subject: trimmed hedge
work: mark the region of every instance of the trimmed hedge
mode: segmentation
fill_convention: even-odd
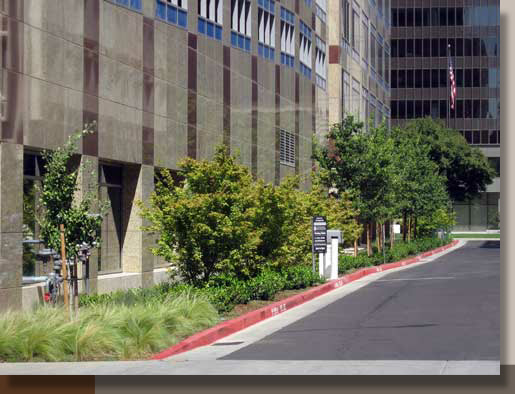
[[[390,249],[389,245],[386,245],[384,256],[374,248],[374,253],[371,257],[367,256],[366,252],[360,252],[357,257],[345,255],[340,255],[339,262],[339,273],[341,274],[353,269],[383,264],[384,262],[388,263],[401,260],[409,256],[416,255],[423,252],[434,249],[447,244],[451,241],[451,238],[437,239],[439,238],[424,238],[420,239],[417,239],[410,242],[398,241],[394,244],[394,248]]]
[[[186,292],[202,295],[208,299],[218,312],[229,312],[236,304],[245,304],[253,300],[272,300],[279,291],[285,290],[306,288],[325,281],[313,272],[311,266],[299,265],[286,268],[281,271],[265,270],[260,274],[246,281],[236,279],[226,275],[219,275],[212,278],[205,287],[196,288],[188,284],[178,284],[164,283],[145,289],[132,289],[105,294],[81,295],[79,301],[79,306],[108,305],[120,305],[131,306],[141,304],[151,304],[175,297],[177,297]]]

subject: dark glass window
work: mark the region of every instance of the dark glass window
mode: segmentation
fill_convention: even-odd
[[[468,38],[465,38],[464,41],[464,56],[472,56],[472,39]]]
[[[439,10],[440,18],[439,16],[440,22],[440,26],[446,26],[447,24],[447,8],[440,8]]]
[[[481,133],[481,144],[488,144],[488,130],[482,130]]]
[[[486,69],[481,69],[481,87],[488,87],[488,69],[484,68]]]
[[[398,70],[398,88],[402,88],[401,89],[406,87],[406,83],[405,70]]]
[[[394,58],[398,57],[398,41],[397,39],[393,39],[392,41],[391,39],[391,54],[392,58]]]
[[[487,118],[488,112],[488,100],[481,100],[481,118]]]
[[[464,118],[472,118],[472,100],[464,100]]]
[[[480,56],[480,39],[478,38],[473,38],[473,56]]]
[[[488,117],[494,119],[496,119],[498,116],[499,104],[497,99],[495,98],[491,98],[488,100],[489,104],[489,112]]]
[[[462,26],[463,24],[463,8],[461,7],[457,8],[456,9],[456,26]]]
[[[453,8],[448,8],[448,26],[455,26],[455,9]]]
[[[456,77],[456,86],[459,87],[463,87],[463,69],[457,69],[456,71],[455,69]]]
[[[422,70],[418,69],[414,71],[415,83],[415,88],[421,88],[423,87],[422,78]]]
[[[427,117],[431,115],[431,109],[430,102],[429,100],[425,100],[423,103],[424,107],[423,106],[423,111],[424,117]]]
[[[466,130],[464,135],[467,142],[467,143],[472,144],[472,131],[468,130]]]
[[[404,8],[399,8],[398,11],[398,26],[401,27],[405,27],[406,23],[406,13]]]
[[[430,57],[431,55],[431,43],[430,39],[423,39],[423,56],[426,57]]]
[[[406,102],[401,100],[402,101],[398,101],[398,118],[401,119],[405,119],[406,117]]]
[[[464,77],[465,75],[464,82],[464,87],[472,87],[472,69],[465,69],[464,72]]]
[[[423,69],[423,87],[426,88],[430,88],[431,86],[431,80],[430,71],[429,69],[425,69],[424,71]]]
[[[490,130],[489,133],[489,143],[492,144],[496,144],[500,143],[498,141],[499,139],[497,138],[498,136],[497,130]]]
[[[391,13],[392,13],[391,18],[392,16],[392,27],[398,27],[398,12],[397,8],[392,8]]]
[[[415,26],[417,27],[421,27],[422,25],[422,9],[420,8],[416,8],[415,11]]]
[[[413,39],[407,39],[406,42],[406,57],[413,57],[414,53],[414,44]]]
[[[481,52],[481,56],[488,56],[487,53],[487,42],[485,38],[481,38],[480,41],[481,49],[480,47]]]
[[[398,117],[398,107],[397,103],[399,103],[395,100],[392,100],[390,106],[391,104],[391,115],[392,119],[397,119]]]
[[[407,101],[406,104],[406,114],[407,119],[412,119],[414,116],[414,102],[412,101]]]
[[[473,68],[473,87],[480,87],[480,69],[475,68],[474,70]]]
[[[416,39],[414,40],[415,44],[415,57],[422,57],[422,39]]]
[[[431,25],[434,26],[438,26],[440,25],[439,20],[439,9],[437,8],[431,8]]]
[[[423,115],[422,106],[422,102],[421,100],[417,100],[416,102],[415,100],[415,118],[421,118]]]
[[[440,118],[444,119],[447,118],[447,100],[440,100]]]
[[[463,40],[462,38],[458,38],[457,40],[456,38],[456,51],[455,49],[456,56],[463,56]]]
[[[474,7],[464,7],[463,11],[464,17],[464,24],[465,26],[469,26],[472,25],[472,8]]]
[[[450,38],[449,40],[448,38],[448,43],[450,46],[450,55],[453,57],[457,56],[456,55],[455,40],[454,38]]]
[[[408,27],[412,27],[414,24],[414,12],[413,8],[407,8],[406,11],[406,26]]]
[[[463,100],[457,100],[456,103],[456,118],[463,118]]]
[[[439,118],[440,113],[439,102],[438,100],[432,100],[431,103],[431,117],[435,118]]]
[[[391,73],[391,88],[395,89],[396,88],[398,87],[397,82],[397,70],[392,70]]]
[[[414,73],[412,69],[406,71],[406,88],[413,88],[414,86]]]
[[[473,144],[480,144],[480,131],[478,130],[474,130],[473,133]]]
[[[430,8],[424,8],[423,11],[423,26],[430,26]]]
[[[437,69],[432,69],[431,72],[432,75],[431,76],[432,82],[431,87],[434,88],[438,88],[439,86],[439,70]]]
[[[439,40],[434,38],[433,38],[431,42],[432,50],[431,56],[434,57],[438,57],[439,55]]]
[[[479,25],[482,26],[487,26],[489,21],[488,18],[489,20],[488,6],[482,6],[480,7],[479,16]]]
[[[405,46],[406,40],[402,39],[399,39],[398,42],[398,57],[400,58],[404,58],[406,53]]]
[[[480,100],[473,100],[473,118],[480,118],[481,114],[480,107]]]
[[[439,73],[440,75],[440,87],[447,87],[447,70],[445,69],[440,69]]]
[[[440,57],[447,57],[448,55],[448,46],[447,39],[443,38],[441,39],[440,40]]]

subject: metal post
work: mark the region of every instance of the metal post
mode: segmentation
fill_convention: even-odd
[[[70,304],[69,306],[68,291],[68,280],[67,265],[65,245],[64,225],[60,224],[61,247],[61,261],[62,273],[61,273],[63,280],[63,294],[65,309],[69,310]]]

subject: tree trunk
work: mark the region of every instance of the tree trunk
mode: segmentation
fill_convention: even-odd
[[[418,238],[417,237],[417,218],[415,215],[414,222],[414,239]]]
[[[408,242],[411,242],[411,213],[408,218]]]
[[[367,222],[366,227],[367,246],[367,255],[370,256],[372,255],[371,250],[371,224]]]
[[[381,253],[381,226],[379,222],[377,222],[376,225],[376,240],[378,252]]]
[[[395,222],[391,221],[390,226],[390,248],[393,249],[394,245],[395,236],[394,229],[394,223]]]
[[[354,257],[357,257],[358,251],[358,246],[357,239],[355,239],[354,242]]]
[[[405,210],[403,213],[402,229],[403,235],[403,241],[406,241],[406,230],[407,232],[406,223],[406,215],[407,217]]]

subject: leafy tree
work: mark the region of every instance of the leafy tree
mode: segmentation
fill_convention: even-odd
[[[367,245],[368,253],[371,254],[370,233],[370,227],[374,221],[383,222],[392,215],[394,208],[392,183],[393,185],[393,142],[384,123],[377,127],[371,127],[368,133],[363,132],[363,123],[355,119],[353,115],[348,115],[341,124],[335,124],[326,137],[328,144],[315,148],[315,156],[320,166],[324,170],[323,181],[326,186],[336,184],[339,189],[347,193],[354,207],[359,213],[360,220],[367,224]]]
[[[457,131],[445,128],[442,124],[430,118],[414,119],[403,127],[403,132],[406,133],[406,138],[413,138],[418,139],[419,143],[429,147],[428,156],[438,167],[438,173],[446,177],[446,187],[450,197],[454,201],[461,201],[477,197],[479,193],[485,191],[488,184],[492,183],[495,173],[490,166],[486,158],[478,148],[470,146],[463,137]]]
[[[48,247],[60,252],[60,225],[64,224],[67,257],[75,257],[77,252],[75,246],[84,242],[91,244],[100,242],[100,228],[103,214],[107,208],[107,204],[96,204],[96,190],[90,185],[79,201],[76,197],[80,188],[77,182],[78,171],[89,171],[94,174],[84,163],[75,169],[70,169],[72,160],[78,140],[84,135],[91,132],[93,125],[88,125],[85,130],[71,135],[65,145],[53,151],[45,151],[44,156],[46,173],[41,190],[41,197],[42,211],[37,219],[40,226],[41,238]],[[90,215],[91,211],[95,205],[98,205],[100,215]]]

